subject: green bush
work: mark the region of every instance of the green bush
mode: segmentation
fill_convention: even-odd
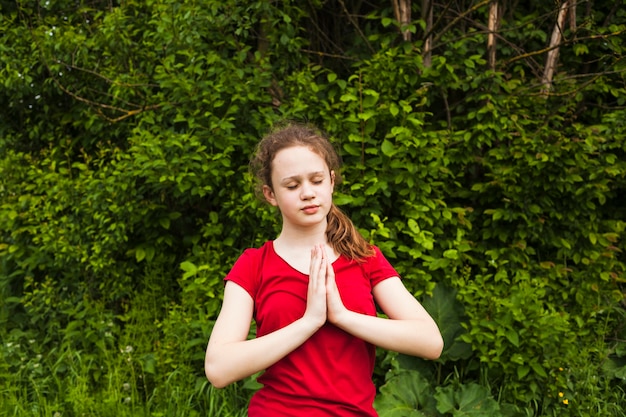
[[[594,3],[579,30],[574,44],[561,46],[561,66],[550,94],[543,94],[532,52],[544,48],[551,29],[545,2],[508,9],[496,69],[486,69],[484,32],[476,31],[488,10],[442,12],[430,65],[423,60],[422,20],[409,27],[417,40],[401,43],[390,7],[378,9],[348,1],[346,10],[330,3],[207,2],[156,1],[1,3],[0,101],[6,109],[0,126],[0,366],[1,415],[235,415],[244,415],[248,398],[258,387],[253,376],[222,391],[210,387],[203,374],[204,349],[220,306],[223,277],[242,250],[271,238],[280,226],[277,213],[256,198],[246,164],[259,137],[281,119],[309,120],[329,132],[344,161],[343,182],[335,198],[371,242],[378,244],[441,327],[446,346],[441,359],[432,363],[379,350],[375,379],[380,391],[375,404],[382,416],[575,416],[622,415],[626,407],[625,246],[626,147],[623,72],[624,13],[607,2]],[[327,36],[323,21],[333,26],[335,38]],[[459,14],[477,25],[457,25]]]

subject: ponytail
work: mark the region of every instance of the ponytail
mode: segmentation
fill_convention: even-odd
[[[374,255],[374,251],[372,247],[363,237],[358,231],[348,216],[343,212],[333,203],[327,217],[327,224],[326,235],[329,243],[337,253],[344,255],[352,260],[360,260]]]

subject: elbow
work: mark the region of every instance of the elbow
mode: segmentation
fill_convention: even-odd
[[[427,359],[431,360],[435,360],[439,359],[442,353],[444,346],[444,341],[440,333],[434,339],[428,356]]]
[[[435,326],[433,330],[423,335],[419,344],[420,346],[417,352],[414,352],[413,355],[420,357],[427,360],[436,360],[440,358],[444,348],[444,341],[439,329]]]
[[[216,388],[223,388],[233,382],[224,377],[224,373],[219,371],[219,367],[214,366],[207,361],[205,361],[205,365],[204,367],[206,376],[209,382]]]
[[[425,353],[424,358],[430,360],[435,360],[439,359],[442,353],[444,346],[444,341],[441,333],[437,330],[436,334],[433,335],[431,343],[428,350]]]
[[[234,381],[229,376],[229,372],[225,368],[223,359],[209,344],[205,355],[204,366],[205,376],[214,388],[224,388]]]

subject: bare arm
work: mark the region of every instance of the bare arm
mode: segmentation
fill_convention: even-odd
[[[287,326],[269,334],[253,339],[247,340],[253,313],[253,299],[242,287],[230,281],[226,283],[223,304],[209,340],[205,357],[205,373],[210,382],[215,386],[220,388],[267,368],[297,348],[320,328],[326,320],[326,308],[325,277],[326,261],[320,253],[312,254],[311,269],[307,298],[307,309],[302,317]]]
[[[443,340],[437,325],[431,317],[422,306],[404,286],[398,277],[389,278],[376,285],[373,289],[373,293],[375,300],[388,318],[374,317],[347,310],[341,301],[334,278],[334,273],[330,267],[327,272],[328,312],[329,321],[345,331],[368,342],[386,349],[428,359],[437,359],[440,355],[443,348]]]

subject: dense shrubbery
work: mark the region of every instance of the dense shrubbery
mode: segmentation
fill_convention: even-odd
[[[376,404],[382,416],[456,415],[622,415],[626,402],[626,311],[624,306],[626,202],[626,120],[623,52],[625,11],[594,3],[575,32],[566,32],[577,44],[560,48],[562,67],[549,95],[542,93],[533,56],[521,59],[520,44],[530,52],[545,47],[553,21],[537,19],[547,6],[507,12],[498,70],[485,69],[485,33],[443,15],[431,64],[423,64],[420,41],[402,43],[392,24],[391,9],[354,11],[350,24],[329,19],[334,5],[254,2],[210,2],[200,6],[187,1],[105,2],[0,2],[2,103],[4,116],[0,122],[0,381],[3,400],[0,415],[243,415],[248,396],[256,387],[253,377],[225,390],[213,390],[201,371],[205,345],[220,304],[222,278],[242,250],[272,237],[278,227],[276,214],[255,197],[246,164],[257,140],[275,122],[284,118],[312,121],[330,133],[344,158],[344,181],[336,200],[351,216],[365,236],[384,250],[413,292],[436,317],[447,342],[442,359],[431,363],[381,351],[375,377],[381,391]],[[334,24],[336,43],[324,41],[322,24]],[[477,7],[472,19],[483,19],[487,11]]]

